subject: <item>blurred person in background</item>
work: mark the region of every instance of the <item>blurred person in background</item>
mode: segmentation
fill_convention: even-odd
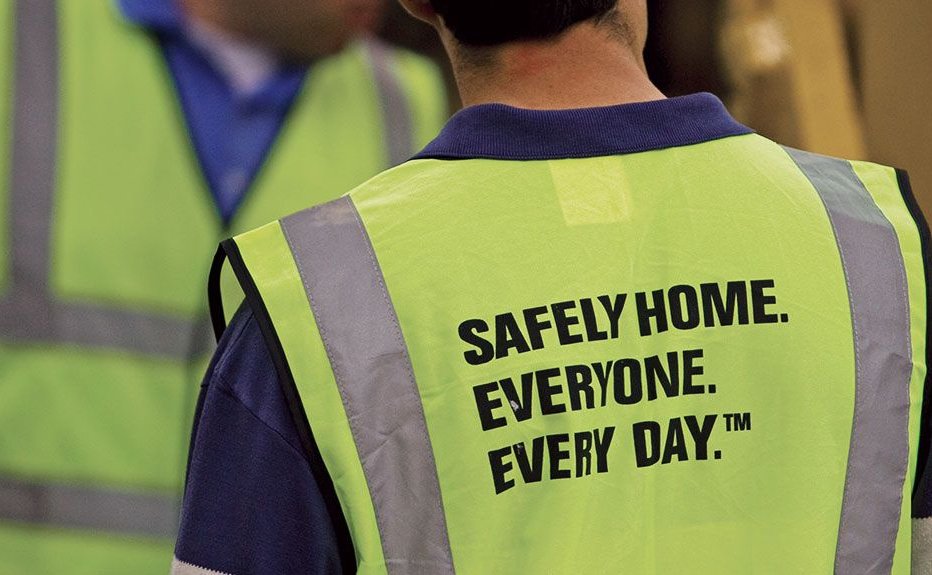
[[[739,124],[710,93],[667,99],[647,77],[643,57],[647,2],[633,0],[401,0],[407,10],[436,27],[449,54],[465,106],[414,160],[370,180],[338,200],[302,211],[222,243],[248,299],[224,333],[207,377],[208,393],[194,432],[175,573],[494,573],[809,573],[926,575],[930,544],[917,513],[932,497],[928,464],[932,423],[921,415],[928,374],[928,231],[904,172],[878,164],[827,157],[782,146]],[[274,431],[264,443],[248,435],[256,424],[218,409],[231,389],[252,398],[255,418]],[[223,331],[219,305],[213,304],[217,331]]]
[[[255,226],[313,202],[333,198],[377,172],[406,159],[437,132],[445,116],[446,99],[432,64],[358,33],[374,26],[380,0],[0,0],[0,115],[5,119],[0,151],[0,574],[165,573],[169,568],[176,531],[186,443],[200,375],[209,351],[202,285],[218,238]],[[229,397],[228,411],[249,417],[249,398]]]

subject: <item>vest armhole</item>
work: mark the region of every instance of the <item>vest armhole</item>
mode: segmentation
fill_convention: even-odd
[[[932,377],[928,371],[932,364],[932,355],[929,344],[932,339],[932,325],[927,318],[925,351],[927,371],[924,387],[918,455],[912,496],[916,497],[924,473],[932,473],[932,469],[929,468],[932,449]],[[918,229],[922,254],[925,281],[926,285],[926,300],[927,316],[932,310],[932,255],[930,255],[930,245],[932,241],[928,224],[912,191],[908,173],[901,169],[896,169],[898,186],[907,208]]]
[[[232,269],[245,294],[245,301],[250,307],[265,342],[302,445],[308,459],[312,474],[324,500],[336,537],[342,572],[348,574],[356,573],[356,556],[348,525],[343,513],[332,479],[323,462],[303,406],[281,342],[274,328],[270,315],[258,289],[243,260],[235,240],[229,239],[221,243],[222,256],[218,253],[214,263],[220,269],[224,259],[228,259]],[[211,298],[211,312],[213,320],[215,306],[219,307],[219,314],[222,322],[223,311],[218,292],[216,306]],[[216,290],[220,291],[218,278]]]
[[[218,249],[214,257],[209,271],[207,292],[210,318],[216,342],[219,342],[226,329],[227,325],[224,312],[222,296],[221,280],[223,265],[227,258],[227,248],[226,243],[232,240],[227,240],[219,245]]]

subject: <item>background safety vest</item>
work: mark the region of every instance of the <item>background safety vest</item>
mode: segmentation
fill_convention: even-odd
[[[879,165],[834,159],[786,149],[752,133],[680,147],[605,157],[533,161],[418,159],[388,171],[341,198],[238,236],[224,243],[292,395],[305,416],[309,443],[348,522],[361,573],[845,573],[908,573],[910,569],[910,497],[915,474],[926,351],[926,288],[918,227],[904,199],[905,175]]]
[[[252,228],[310,203],[331,199],[386,167],[404,160],[434,135],[443,122],[446,104],[435,68],[420,58],[368,40],[314,64],[270,157],[230,228],[224,229],[200,171],[168,69],[156,41],[144,31],[122,20],[115,1],[0,0],[0,117],[6,118],[0,149],[0,574],[165,573],[170,568],[191,415],[209,347],[203,284],[217,241],[232,231]]]

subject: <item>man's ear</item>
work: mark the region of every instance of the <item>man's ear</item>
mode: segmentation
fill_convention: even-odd
[[[434,10],[429,0],[399,0],[403,8],[414,17],[436,27],[440,24],[439,17]]]

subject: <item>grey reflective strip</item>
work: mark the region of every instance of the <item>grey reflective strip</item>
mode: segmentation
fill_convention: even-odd
[[[50,260],[51,218],[55,182],[58,115],[58,42],[56,4],[55,0],[18,0],[15,7],[15,64],[13,114],[13,145],[11,153],[10,209],[11,259],[12,282],[14,286],[28,286],[32,298],[41,298],[46,295]]]
[[[413,126],[410,107],[394,67],[393,56],[389,47],[375,38],[365,42],[368,57],[372,66],[375,80],[379,95],[390,168],[408,160],[415,152],[413,140]]]
[[[18,0],[15,6],[15,57],[9,211],[10,223],[10,290],[0,302],[0,339],[20,344],[61,344],[125,350],[142,354],[181,360],[193,359],[210,350],[209,340],[199,333],[206,320],[194,321],[163,315],[92,305],[56,301],[51,294],[48,280],[51,267],[50,248],[55,187],[58,119],[58,32],[55,0]]]
[[[818,192],[827,210],[836,238],[847,283],[854,336],[856,382],[853,424],[834,569],[837,574],[872,574],[889,573],[892,567],[909,456],[909,384],[912,370],[909,307],[905,268],[896,233],[848,162],[789,149],[790,155]]]
[[[371,245],[352,200],[346,197],[283,219],[281,223],[295,259],[339,388],[374,506],[388,572],[393,575],[415,573],[450,574],[454,572],[438,478],[423,408],[404,338]]]
[[[0,477],[0,521],[19,522],[46,527],[75,529],[164,538],[173,538],[177,532],[178,514],[178,500],[173,497],[154,494],[30,482],[6,477]]]
[[[912,519],[912,575],[932,575],[932,518]]]
[[[173,560],[171,570],[171,575],[230,575],[229,573],[212,570],[201,567],[182,561],[175,557]]]
[[[40,311],[33,301],[24,301],[14,298],[0,302],[0,333],[5,338],[19,344],[63,344],[102,349],[118,349],[145,355],[182,361],[195,360],[212,349],[212,344],[204,334],[207,327],[206,320],[198,322],[177,318],[84,304],[66,304],[52,300],[45,300]]]

